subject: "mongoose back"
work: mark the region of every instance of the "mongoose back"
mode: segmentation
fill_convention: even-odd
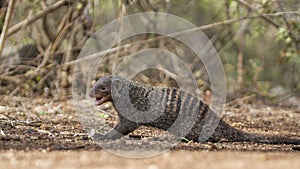
[[[96,106],[100,105],[110,100],[117,111],[119,118],[118,123],[113,130],[104,135],[96,135],[94,139],[117,139],[133,131],[141,125],[154,127],[165,130],[179,138],[183,137],[196,142],[200,142],[203,134],[210,134],[207,141],[218,142],[223,140],[235,142],[252,142],[274,144],[300,144],[300,139],[296,138],[287,138],[272,136],[267,136],[248,133],[235,129],[217,116],[209,107],[198,98],[189,93],[182,91],[178,88],[160,87],[151,86],[141,83],[131,81],[119,76],[106,76],[99,79],[90,91],[89,96],[96,99]],[[216,121],[217,118],[218,126],[211,132],[204,132],[209,130],[209,126],[206,125]]]

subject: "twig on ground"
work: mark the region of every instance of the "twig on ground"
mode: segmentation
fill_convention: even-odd
[[[241,103],[245,101],[250,100],[256,97],[256,95],[254,94],[240,98],[238,98],[230,102],[226,103],[226,106],[229,107],[235,105],[233,104]]]

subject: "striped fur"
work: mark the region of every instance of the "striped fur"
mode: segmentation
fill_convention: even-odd
[[[278,144],[282,143],[291,144],[300,144],[300,139],[272,137],[251,134],[243,132],[232,127],[221,119],[203,102],[198,98],[177,88],[159,87],[149,86],[145,84],[134,82],[118,76],[109,76],[100,78],[90,92],[90,97],[101,98],[108,95],[113,96],[107,101],[112,101],[118,113],[119,121],[116,127],[110,132],[102,137],[105,139],[116,139],[131,132],[141,125],[150,126],[168,131],[179,138],[184,137],[189,140],[200,142],[207,140],[213,142],[217,142],[222,140],[233,141],[259,142],[263,143]],[[102,92],[98,89],[103,86],[107,87],[107,91]],[[118,85],[113,84],[118,80]]]

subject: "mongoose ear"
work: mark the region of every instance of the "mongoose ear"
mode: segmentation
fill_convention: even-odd
[[[113,80],[112,81],[112,87],[115,91],[119,92],[120,90],[121,92],[122,86],[123,85],[121,80],[119,79],[115,79]]]

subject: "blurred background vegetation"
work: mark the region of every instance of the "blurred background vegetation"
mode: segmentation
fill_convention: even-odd
[[[0,68],[0,95],[21,96],[39,96],[59,98],[70,98],[74,64],[83,45],[97,30],[110,21],[120,17],[139,12],[164,12],[176,15],[185,19],[200,27],[207,25],[212,25],[209,29],[202,30],[217,49],[223,63],[226,75],[228,92],[228,97],[241,97],[253,94],[262,98],[270,99],[295,96],[300,96],[300,0],[72,0],[0,0],[0,30],[3,37],[0,58],[1,63]],[[159,41],[152,41],[149,45],[140,46],[128,52],[123,50],[112,54],[122,58],[144,47],[159,46]],[[100,68],[100,75],[112,73],[109,57]],[[142,36],[126,40],[121,44],[127,44],[153,37],[151,36]],[[150,76],[157,75],[156,70],[152,70],[145,75]],[[169,50],[174,51],[181,45],[173,46]],[[197,78],[208,81],[205,76]],[[199,80],[198,84],[207,84]],[[189,55],[188,51],[183,54]],[[214,26],[215,22],[220,24]],[[4,24],[8,24],[7,29]]]

